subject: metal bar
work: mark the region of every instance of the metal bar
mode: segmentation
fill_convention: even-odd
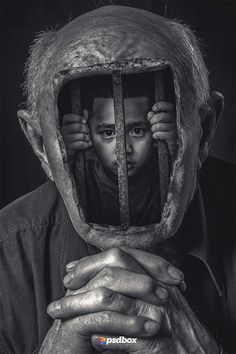
[[[122,87],[122,78],[120,70],[114,70],[112,73],[113,88],[114,108],[115,116],[116,138],[116,152],[117,160],[118,180],[119,200],[120,216],[120,220],[121,226],[129,227],[130,221],[129,199],[128,184],[128,176],[126,156],[126,137],[125,126],[124,105]]]
[[[82,151],[77,151],[74,158],[74,167],[75,179],[80,200],[80,204],[81,204],[84,215],[83,216],[86,220],[87,210],[86,186],[86,168],[85,153]],[[71,97],[72,113],[80,115],[82,114],[81,99],[80,86],[78,80],[70,82]]]
[[[158,153],[159,175],[160,192],[161,202],[161,208],[163,208],[167,199],[168,188],[169,182],[169,154],[167,144],[165,141],[158,140],[157,147],[158,145]],[[161,70],[154,72],[155,99],[155,102],[162,101],[166,100],[165,99],[166,94],[165,96],[164,76],[164,72]]]

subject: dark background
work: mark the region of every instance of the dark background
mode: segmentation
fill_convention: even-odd
[[[81,14],[100,6],[109,3],[126,5],[143,8],[170,17],[180,19],[187,23],[195,30],[197,35],[202,40],[202,47],[210,74],[211,87],[223,93],[225,97],[225,111],[222,119],[218,126],[213,144],[210,152],[211,156],[222,160],[222,169],[211,173],[226,174],[224,179],[227,184],[227,163],[236,164],[235,141],[235,27],[235,1],[114,1],[103,1],[99,0],[83,1],[29,1],[1,1],[1,115],[0,119],[1,129],[1,183],[0,206],[2,207],[18,197],[32,190],[44,181],[45,177],[39,164],[21,130],[16,117],[16,111],[24,101],[21,85],[23,81],[23,70],[29,47],[36,32],[62,25]]]

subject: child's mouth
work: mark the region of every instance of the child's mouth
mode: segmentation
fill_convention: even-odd
[[[128,161],[127,164],[127,168],[130,169],[134,168],[135,167],[135,163],[131,162]],[[115,164],[115,168],[117,168],[118,164],[116,162]]]
[[[128,170],[135,168],[134,167],[134,163],[128,162],[127,161],[127,166]]]

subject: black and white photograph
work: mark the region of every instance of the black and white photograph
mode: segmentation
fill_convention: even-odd
[[[0,354],[236,354],[236,95],[236,2],[224,0],[123,0],[0,0],[0,79],[1,83],[0,156]]]

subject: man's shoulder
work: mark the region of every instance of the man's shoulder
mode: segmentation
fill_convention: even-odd
[[[20,230],[34,227],[37,225],[42,225],[52,223],[59,223],[65,218],[65,210],[63,202],[55,185],[53,182],[48,181],[33,191],[19,198],[3,208],[0,212],[0,239],[1,241],[10,235]]]

